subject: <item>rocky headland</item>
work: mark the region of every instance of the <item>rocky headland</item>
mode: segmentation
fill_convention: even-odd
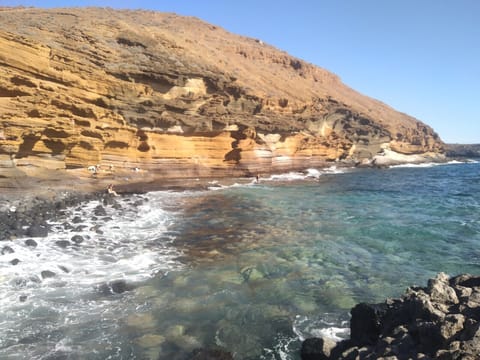
[[[54,184],[62,187],[64,182],[81,187],[102,188],[106,183],[95,184],[103,178],[130,182],[163,179],[251,176],[259,172],[275,172],[321,166],[334,162],[352,165],[384,165],[393,162],[436,160],[443,158],[444,143],[429,126],[378,101],[363,95],[344,85],[336,75],[270,46],[261,40],[231,34],[223,29],[195,18],[150,11],[115,10],[107,8],[68,8],[62,9],[0,8],[0,187],[5,190],[23,188],[38,181],[62,179]]]
[[[480,144],[446,144],[446,156],[453,158],[480,158]]]
[[[311,338],[304,341],[302,345],[301,356],[303,360],[370,359],[435,359],[452,360],[456,359],[471,360],[480,359],[480,277],[464,274],[449,278],[446,274],[440,273],[433,279],[429,279],[427,287],[410,287],[401,299],[389,299],[383,303],[377,304],[360,303],[351,309],[350,327],[351,335],[349,339],[337,343],[327,338]]]

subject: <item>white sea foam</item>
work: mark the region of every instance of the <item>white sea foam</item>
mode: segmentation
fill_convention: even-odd
[[[305,179],[305,174],[300,172],[291,172],[287,173],[279,174],[274,174],[264,180],[271,181],[290,181],[301,180]]]
[[[333,165],[327,168],[319,169],[313,168],[309,168],[304,171],[290,172],[287,173],[273,174],[267,177],[257,179],[252,177],[250,181],[240,182],[236,182],[232,184],[223,184],[218,180],[211,180],[208,184],[207,190],[215,191],[238,187],[246,187],[258,184],[264,182],[283,182],[307,180],[318,179],[323,175],[342,174],[350,170],[350,169]]]
[[[313,319],[306,316],[296,316],[293,326],[293,330],[300,340],[302,341],[310,337],[326,337],[338,342],[346,338],[350,335],[350,330],[348,326],[348,321],[338,318],[333,314],[326,313],[318,319]]]
[[[349,338],[350,332],[348,325],[348,321],[340,319],[336,314],[325,313],[319,318],[311,318],[307,316],[303,316],[297,315],[293,323],[293,331],[295,336],[289,336],[279,335],[275,340],[275,345],[271,348],[264,349],[264,355],[260,358],[263,360],[274,360],[279,358],[283,360],[290,360],[295,358],[291,354],[298,354],[300,350],[301,342],[308,338],[315,337],[329,338],[337,342]]]
[[[271,181],[280,181],[284,182],[293,181],[313,179],[318,179],[322,176],[325,175],[342,174],[350,170],[347,168],[338,167],[334,165],[327,168],[318,169],[314,168],[309,168],[302,172],[291,172],[280,174],[274,174],[264,180]]]
[[[457,164],[474,163],[479,163],[474,160],[461,161],[455,160],[451,160],[453,161],[443,162],[436,162],[414,163],[409,163],[393,165],[389,166],[391,168],[428,168],[438,166],[453,165]]]
[[[242,183],[235,183],[228,185],[224,185],[217,182],[218,183],[213,184],[213,186],[208,186],[207,189],[212,191],[223,190],[231,188],[240,187],[250,186],[256,183],[256,181],[255,179],[250,182],[241,184]]]
[[[40,329],[34,326],[36,317],[60,319],[66,324],[93,321],[100,319],[115,318],[116,306],[109,301],[105,304],[101,299],[91,300],[92,296],[98,296],[101,286],[120,279],[131,285],[149,278],[160,272],[165,273],[174,269],[180,269],[182,265],[177,259],[182,253],[171,245],[176,235],[169,231],[169,226],[175,219],[175,213],[165,210],[163,206],[174,195],[165,192],[149,195],[150,201],[141,196],[121,197],[116,199],[121,206],[117,208],[110,205],[102,205],[108,216],[94,216],[95,208],[101,205],[100,201],[92,201],[67,210],[68,215],[63,219],[50,223],[51,230],[47,238],[31,238],[37,243],[36,247],[28,246],[25,242],[27,238],[3,241],[0,250],[10,246],[14,253],[5,252],[0,257],[0,305],[2,309],[0,335],[0,348],[9,348],[13,340],[26,336],[37,336],[39,332],[49,332],[48,326]],[[79,234],[84,240],[76,245],[72,238]],[[64,223],[73,224],[73,229],[66,228]],[[36,359],[36,353],[32,352],[28,357]],[[76,222],[76,217],[82,221]]]
[[[298,340],[298,339],[291,337],[280,337],[276,339],[276,345],[271,349],[264,348],[264,353],[266,354],[261,357],[262,360],[275,360],[279,358],[282,360],[288,360],[292,359],[291,354],[293,349],[291,349]]]
[[[312,336],[317,337],[322,337],[329,338],[335,341],[340,341],[344,339],[350,334],[350,330],[348,328],[342,327],[337,327],[333,326],[331,327],[316,329],[315,329],[311,332]]]
[[[322,174],[322,172],[317,169],[311,168],[306,170],[306,175],[307,179],[309,177],[318,179]]]

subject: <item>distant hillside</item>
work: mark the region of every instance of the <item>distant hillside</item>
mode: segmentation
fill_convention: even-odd
[[[332,161],[367,162],[385,149],[404,154],[437,154],[443,151],[443,142],[429,126],[378,101],[363,95],[346,86],[333,74],[266,44],[261,40],[231,34],[223,29],[195,18],[150,11],[131,11],[102,8],[41,9],[29,8],[3,8],[0,14],[0,167],[68,169],[81,168],[93,164],[159,170],[164,176],[211,176],[254,173],[260,171],[274,171],[311,166]]]
[[[447,144],[446,147],[446,155],[450,157],[459,157],[476,158],[480,158],[480,144]]]

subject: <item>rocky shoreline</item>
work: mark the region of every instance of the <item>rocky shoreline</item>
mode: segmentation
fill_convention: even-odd
[[[401,299],[388,299],[384,303],[374,304],[359,303],[351,310],[350,339],[337,342],[327,338],[309,338],[302,343],[301,360],[392,359],[434,359],[451,360],[458,359],[469,360],[480,359],[480,276],[465,274],[449,278],[446,274],[440,273],[433,279],[429,279],[427,287],[409,287]]]
[[[0,241],[21,236],[41,236],[48,231],[46,220],[56,217],[56,213],[67,207],[72,206],[91,199],[97,199],[104,194],[108,184],[114,184],[119,193],[143,193],[148,191],[163,190],[207,189],[209,181],[217,179],[209,177],[189,178],[170,178],[159,172],[143,170],[139,171],[125,170],[118,169],[113,172],[108,170],[103,170],[92,175],[87,169],[65,170],[50,170],[33,167],[26,172],[19,169],[4,169],[0,175]],[[338,162],[333,165],[340,167],[387,167],[393,165],[408,163],[445,162],[450,160],[441,155],[433,157],[421,155],[401,156],[390,151],[386,151],[367,162],[355,164],[350,162]],[[220,177],[226,184],[235,182],[250,181],[254,175],[242,177]],[[289,171],[302,171],[292,167]],[[271,173],[262,173],[262,176],[267,176]],[[333,164],[325,164],[326,168]]]
[[[46,220],[52,220],[63,214],[63,210],[90,200],[101,199],[108,202],[107,190],[108,184],[114,184],[116,190],[120,195],[133,194],[141,194],[149,191],[162,190],[182,191],[188,189],[206,189],[209,185],[210,178],[180,179],[169,179],[153,172],[135,172],[116,171],[115,173],[101,172],[93,176],[83,169],[80,171],[50,170],[48,174],[39,170],[32,176],[19,171],[5,176],[0,176],[0,241],[24,237],[44,237],[48,235],[49,227]],[[236,181],[250,181],[250,178],[232,179],[224,179],[225,183],[232,183]]]

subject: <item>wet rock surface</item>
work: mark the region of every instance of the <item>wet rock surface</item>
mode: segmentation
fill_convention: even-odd
[[[221,349],[206,349],[200,348],[202,349],[196,349],[192,352],[192,356],[191,359],[194,360],[232,360],[234,359],[231,353]]]
[[[301,356],[302,360],[337,359],[456,359],[478,359],[480,351],[480,277],[467,274],[460,275],[450,278],[441,272],[434,279],[430,279],[426,287],[410,287],[401,299],[390,299],[380,304],[358,304],[351,310],[350,339],[334,343],[329,339],[313,338],[307,339],[302,343]]]
[[[107,195],[96,192],[89,193],[85,192],[83,193],[72,193],[59,200],[55,200],[33,196],[28,199],[19,199],[12,196],[7,200],[2,201],[0,208],[0,240],[7,240],[27,236],[36,238],[40,238],[48,236],[49,230],[48,220],[52,220],[62,216],[66,208],[89,200],[107,197]],[[37,246],[37,241],[28,238],[24,243],[28,246],[34,248]],[[72,224],[65,224],[71,227],[77,223],[76,219],[72,219]],[[79,238],[75,238],[74,242],[78,243]]]

